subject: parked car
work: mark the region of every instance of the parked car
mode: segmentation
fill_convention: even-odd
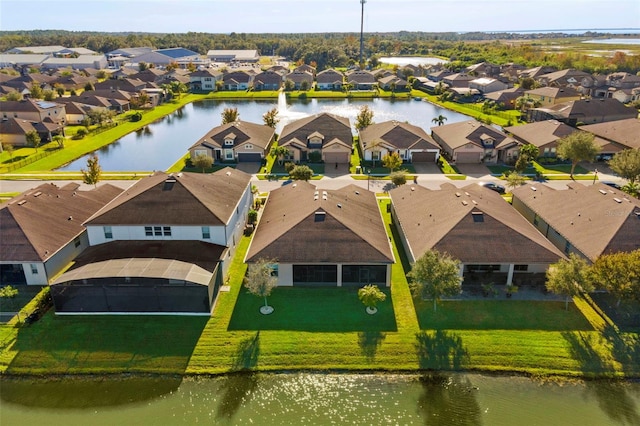
[[[618,184],[618,183],[610,181],[600,181],[600,183],[601,183],[608,186],[612,187],[616,189],[621,189],[621,185]]]
[[[505,187],[501,185],[491,182],[486,182],[484,183],[480,183],[480,185],[497,192],[501,194],[505,194]]]

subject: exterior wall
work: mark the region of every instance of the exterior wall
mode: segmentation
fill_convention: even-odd
[[[66,124],[80,124],[82,121],[86,116],[83,114],[71,114],[67,113],[66,116]]]
[[[8,144],[10,144],[14,146],[27,146],[26,136],[24,135],[5,134],[1,134],[0,136],[2,139],[3,143]]]
[[[414,263],[416,260],[413,252],[410,247],[400,223],[397,219],[397,216],[393,204],[391,204],[391,212],[392,225],[396,228],[397,232],[400,237],[402,245],[404,249],[407,259],[410,264]]]
[[[85,249],[90,246],[87,232],[83,231],[80,235],[70,241],[70,242],[55,253],[45,262],[45,268],[48,279],[52,278],[65,268],[72,261]]]
[[[245,225],[247,221],[248,212],[253,203],[253,195],[251,192],[249,183],[242,197],[236,206],[235,211],[225,228],[226,236],[226,241],[221,243],[215,242],[218,244],[224,245],[229,248],[227,256],[224,260],[231,260],[235,254],[236,247],[243,235]],[[226,274],[226,268],[224,268],[224,274]]]
[[[33,263],[21,263],[24,272],[26,284],[29,285],[48,285],[48,278],[47,278],[45,265],[41,262],[35,262]],[[37,273],[32,273],[31,265],[33,265],[37,268]]]
[[[264,150],[260,147],[256,145],[252,144],[247,144],[246,143],[238,146],[234,148],[234,156],[237,160],[238,154],[245,153],[249,153],[260,154],[261,158],[264,158],[265,154]],[[251,145],[251,148],[247,148],[247,145]]]
[[[293,264],[288,264],[280,263],[278,266],[278,286],[285,286],[289,287],[293,286]]]
[[[210,226],[211,239],[203,239],[201,226],[178,226],[165,224],[149,224],[145,225],[134,225],[110,226],[114,238],[106,239],[104,233],[103,226],[93,225],[87,226],[89,242],[91,246],[118,240],[183,240],[202,241],[226,246],[227,240],[225,236],[225,227],[217,226]],[[145,236],[145,226],[155,226],[171,226],[171,236]],[[204,223],[202,226],[208,226]]]

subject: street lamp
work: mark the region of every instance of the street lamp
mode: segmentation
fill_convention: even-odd
[[[370,190],[370,183],[371,173],[371,169],[368,169],[367,172],[368,177],[367,181],[368,179],[368,184],[367,189]]]
[[[594,173],[593,185],[594,184],[595,184],[597,177],[598,172],[597,168],[595,168]]]

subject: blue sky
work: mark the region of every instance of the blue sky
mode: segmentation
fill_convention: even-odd
[[[0,30],[62,29],[76,31],[85,30],[115,32],[121,31],[241,33],[360,32],[360,0],[132,0],[131,0],[0,0]],[[539,30],[601,28],[640,28],[640,0],[616,0],[612,2],[598,0],[366,0],[364,23],[365,32],[408,31],[446,32]]]

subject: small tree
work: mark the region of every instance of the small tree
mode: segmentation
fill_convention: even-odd
[[[286,79],[284,85],[284,90],[287,91],[293,91],[295,87],[295,82],[290,79]]]
[[[400,170],[390,174],[390,178],[393,184],[397,186],[400,186],[406,184],[407,178],[407,172],[404,170]]]
[[[31,87],[30,94],[31,98],[36,99],[42,99],[43,95],[43,91],[41,87],[36,83],[33,83]]]
[[[356,118],[356,123],[355,125],[357,130],[361,130],[364,129],[373,123],[373,118],[374,114],[372,110],[370,109],[368,105],[361,106]]]
[[[65,137],[61,135],[57,135],[52,138],[52,139],[57,145],[59,149],[65,148],[64,147]]]
[[[429,250],[422,255],[413,265],[411,270],[408,275],[413,280],[411,287],[415,295],[421,297],[427,297],[433,299],[433,308],[435,313],[437,307],[437,301],[443,296],[460,294],[462,278],[459,273],[460,266],[460,262],[445,253],[441,253],[436,250]]]
[[[296,165],[289,173],[291,179],[296,180],[302,180],[307,181],[312,178],[313,174],[313,170],[305,165]]]
[[[244,285],[250,293],[256,296],[264,298],[264,306],[260,307],[260,312],[265,315],[273,312],[273,307],[269,306],[266,299],[277,285],[278,277],[274,274],[275,270],[275,260],[265,259],[259,259],[258,261],[248,266],[247,274],[244,281]]]
[[[90,82],[87,82],[84,87],[84,91],[87,92],[87,91],[91,91],[95,90],[95,89],[94,85]]]
[[[195,156],[195,157],[192,161],[193,166],[202,170],[202,173],[205,173],[205,170],[211,167],[213,163],[213,158],[208,155],[204,154],[199,154]]]
[[[593,286],[589,278],[588,272],[589,268],[586,260],[571,252],[567,261],[563,259],[549,267],[546,274],[546,288],[552,293],[565,296],[565,309],[568,310],[569,299],[574,296],[578,295],[582,292],[588,292],[593,290]]]
[[[386,299],[386,294],[381,291],[376,285],[369,284],[363,287],[358,290],[358,297],[361,302],[365,305],[367,313],[374,314],[378,311],[376,305]]]
[[[18,289],[10,285],[7,285],[1,288],[0,289],[0,298],[4,298],[8,299],[16,297],[19,293]]]
[[[258,213],[256,210],[252,209],[248,211],[247,220],[249,224],[255,224],[257,220],[258,214]]]
[[[41,140],[40,136],[37,131],[33,130],[28,132],[25,135],[27,143],[33,147],[36,151],[37,153],[39,145],[41,144]]]
[[[263,113],[263,118],[264,124],[272,128],[275,128],[277,124],[280,120],[277,116],[278,114],[278,109],[276,108],[272,108],[264,114]]]
[[[390,172],[392,172],[396,169],[400,167],[402,165],[403,161],[399,154],[396,152],[391,152],[382,157],[382,162],[383,166],[390,169]]]
[[[539,149],[537,146],[530,144],[524,144],[520,149],[520,153],[515,165],[515,170],[520,173],[524,171],[528,167],[530,162],[535,160],[539,155]]]
[[[7,101],[17,101],[22,100],[23,97],[21,93],[15,90],[12,90],[7,93],[6,98]]]
[[[631,183],[634,183],[640,179],[640,149],[626,149],[618,153],[617,152],[608,163],[609,167],[620,176],[626,179]]]
[[[46,101],[53,101],[55,98],[55,92],[47,89],[43,91],[43,99]]]
[[[78,129],[75,136],[75,139],[83,139],[88,134],[88,130],[84,127],[82,127]]]
[[[438,126],[442,126],[447,119],[447,117],[446,117],[441,114],[436,117],[432,119],[432,122],[437,124]]]
[[[94,185],[95,188],[100,179],[101,172],[101,168],[99,164],[99,160],[97,155],[93,153],[87,160],[87,169],[81,169],[83,176],[83,181],[85,184]]]
[[[506,181],[507,186],[512,190],[522,185],[526,182],[526,178],[522,175],[516,172],[515,172],[508,174]]]
[[[290,151],[286,147],[282,146],[275,146],[271,148],[270,154],[278,159],[279,166],[283,164],[284,158],[285,156],[289,155]]]
[[[615,297],[618,299],[618,306],[621,300],[636,300],[640,301],[640,249],[630,252],[619,252],[610,254],[602,255],[596,260],[590,268],[590,277],[594,287],[604,288]]]
[[[7,152],[8,156],[9,155],[11,162],[13,162],[13,158],[14,148],[12,144],[6,143],[2,145],[2,147],[3,151]]]
[[[239,117],[239,113],[237,108],[225,108],[221,114],[222,120],[222,125],[226,124],[231,123],[238,121]]]
[[[574,171],[577,164],[581,161],[592,161],[600,151],[600,147],[595,144],[594,141],[595,135],[584,131],[576,131],[558,140],[557,151],[557,155],[562,158],[570,160],[572,163],[570,175],[573,178]]]

